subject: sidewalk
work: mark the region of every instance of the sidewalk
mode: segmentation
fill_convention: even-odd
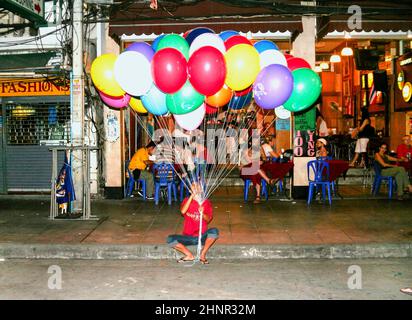
[[[219,228],[221,235],[213,254],[227,256],[294,257],[318,255],[320,257],[355,257],[361,254],[362,257],[403,256],[412,256],[412,223],[411,200],[401,202],[384,198],[372,199],[366,194],[357,199],[352,199],[350,193],[358,193],[355,188],[347,189],[341,187],[341,193],[345,199],[333,201],[332,206],[315,202],[309,207],[304,200],[292,201],[277,198],[255,205],[243,201],[240,188],[221,188],[212,198],[214,209],[214,219],[211,225]],[[169,205],[162,203],[156,207],[152,201],[144,202],[138,198],[132,198],[121,200],[95,200],[92,204],[92,213],[98,217],[99,221],[74,221],[66,220],[52,221],[48,219],[49,209],[49,200],[45,197],[1,196],[0,201],[0,257],[19,257],[21,255],[46,253],[74,257],[78,251],[77,257],[92,257],[107,256],[107,249],[117,258],[123,254],[124,258],[156,257],[173,256],[165,244],[166,235],[182,232],[183,220],[178,211],[178,204]]]

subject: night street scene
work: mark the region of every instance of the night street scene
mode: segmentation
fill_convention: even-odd
[[[362,1],[170,0],[32,0],[1,0],[0,13],[0,300],[132,300],[143,319],[211,319],[221,317],[259,319],[275,308],[267,302],[296,303],[303,300],[369,302],[383,300],[401,303],[412,298],[412,1]],[[372,305],[369,310],[384,310],[384,304]],[[97,305],[85,309],[104,311]],[[292,303],[287,309],[300,309]]]

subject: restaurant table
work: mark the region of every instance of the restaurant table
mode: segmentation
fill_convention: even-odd
[[[292,167],[293,168],[294,164],[293,162],[279,163],[265,162],[261,167],[271,178],[272,179],[283,179],[286,174],[291,171]]]
[[[336,195],[343,199],[343,197],[339,194],[338,187],[338,179],[342,174],[345,179],[347,172],[349,168],[349,163],[348,161],[333,159],[331,160],[326,160],[326,161],[329,165],[329,181],[331,182],[335,182],[335,190]]]

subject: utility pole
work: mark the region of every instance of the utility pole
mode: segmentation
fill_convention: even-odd
[[[84,120],[84,87],[83,64],[83,0],[73,0],[73,9],[72,48],[73,54],[72,61],[71,94],[71,142],[73,146],[80,147],[84,146],[84,133],[85,129]],[[84,169],[85,159],[83,159],[83,150],[74,150],[72,154],[72,175],[76,199],[73,204],[73,208],[74,212],[83,212],[84,206]]]

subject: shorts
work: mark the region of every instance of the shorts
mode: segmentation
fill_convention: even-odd
[[[367,147],[369,140],[369,138],[358,138],[356,142],[355,153],[366,153],[367,151]]]

